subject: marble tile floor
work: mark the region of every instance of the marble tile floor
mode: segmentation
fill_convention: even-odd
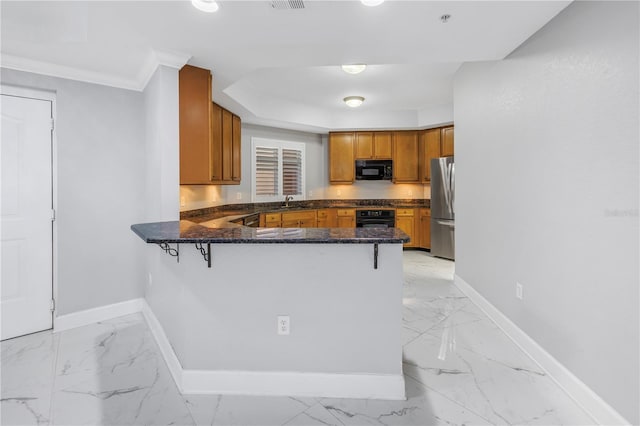
[[[180,395],[143,317],[135,314],[55,334],[47,331],[1,342],[1,425],[224,425],[448,425],[452,424],[549,425],[588,425],[594,422],[567,395],[467,298],[452,283],[454,263],[416,251],[408,251],[403,254],[405,271],[403,335],[404,347],[404,368],[408,400],[394,401],[317,398],[202,395]]]

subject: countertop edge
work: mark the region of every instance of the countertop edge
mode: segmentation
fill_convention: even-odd
[[[370,229],[356,228],[251,228],[245,227],[223,228],[208,228],[192,222],[184,221],[174,221],[131,224],[131,230],[147,243],[161,244],[165,243],[178,244],[276,244],[402,244],[407,242],[411,239],[401,230],[397,228]],[[190,233],[199,234],[195,236],[187,235]]]

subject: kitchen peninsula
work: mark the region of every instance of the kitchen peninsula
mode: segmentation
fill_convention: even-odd
[[[223,220],[198,223],[187,220],[132,225],[132,230],[147,243],[155,243],[172,256],[156,257],[162,278],[151,283],[162,286],[162,300],[149,300],[150,309],[146,316],[177,384],[183,393],[247,394],[390,399],[405,399],[402,365],[401,323],[402,311],[402,244],[409,239],[400,229],[326,228],[251,228]]]

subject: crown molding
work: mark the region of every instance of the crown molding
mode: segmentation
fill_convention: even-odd
[[[2,52],[0,66],[5,68],[79,81],[135,91],[143,91],[156,70],[161,65],[179,69],[187,63],[191,56],[186,54],[180,53],[152,50],[149,54],[147,59],[135,78],[128,78],[120,76],[61,65],[27,58]]]
[[[141,91],[144,89],[159,66],[165,66],[178,69],[182,68],[188,61],[191,57],[191,55],[180,53],[156,50],[152,50],[148,56],[146,61],[139,71],[137,81]]]

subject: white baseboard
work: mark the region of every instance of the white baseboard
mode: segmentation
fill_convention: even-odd
[[[144,301],[142,311],[179,390],[184,394],[217,394],[240,395],[281,396],[352,398],[398,400],[406,400],[404,378],[402,374],[397,375],[357,374],[337,374],[296,372],[239,371],[217,370],[193,370],[183,369],[160,323],[148,304]]]
[[[122,316],[141,312],[145,302],[143,298],[139,298],[81,311],[73,313],[54,317],[54,323],[53,332],[59,332],[103,321]]]
[[[316,397],[371,399],[396,400],[406,400],[404,375],[349,374],[310,373],[302,372],[267,372],[245,371],[215,371],[183,370],[183,394],[218,394],[241,395]]]
[[[586,412],[600,425],[626,425],[631,424],[590,388],[572,373],[507,317],[495,307],[463,279],[455,274],[454,279],[455,285],[472,301],[500,328],[535,362]]]
[[[146,300],[143,300],[143,304],[142,313],[158,345],[176,385],[181,393],[183,393],[182,376],[183,370],[179,360],[168,339],[159,321],[151,309]]]

